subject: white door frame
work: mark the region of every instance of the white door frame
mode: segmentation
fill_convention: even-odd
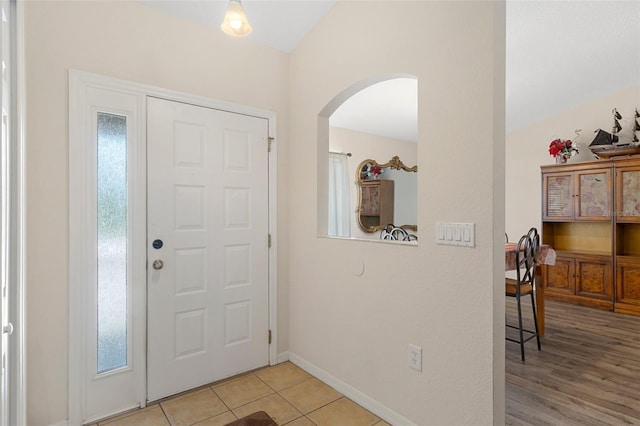
[[[69,70],[69,146],[82,146],[84,135],[85,90],[88,86],[121,93],[134,94],[140,97],[142,110],[140,126],[145,127],[141,131],[144,136],[141,142],[146,145],[146,98],[150,96],[267,119],[269,124],[269,137],[275,140],[277,127],[275,112],[155,87],[112,78],[77,70]],[[82,359],[84,352],[84,331],[82,325],[86,323],[86,313],[83,306],[82,279],[82,271],[77,270],[80,266],[74,259],[83,258],[82,248],[73,244],[73,238],[70,233],[69,298],[69,425],[80,425],[84,418],[83,388],[87,378]],[[273,143],[269,157],[269,232],[271,236],[271,247],[269,251],[269,328],[272,333],[272,340],[269,349],[269,364],[274,365],[278,362],[277,351],[278,334],[277,329],[277,249],[278,245],[277,230],[277,144]],[[143,360],[138,360],[137,365],[145,366],[139,373],[137,380],[141,406],[145,406],[147,393],[146,385],[146,291],[133,308],[134,315],[142,319],[140,326],[133,331],[133,352],[145,355]],[[76,183],[70,179],[70,218],[83,214],[84,206],[71,199]],[[146,193],[146,167],[138,167],[133,178],[144,186],[142,193]],[[132,255],[146,257],[146,240],[136,244],[140,252]],[[70,148],[70,177],[74,175],[71,168],[80,161]],[[81,222],[74,220],[73,227],[77,240],[77,228]],[[146,214],[144,226],[146,236]],[[141,164],[146,163],[146,155]]]
[[[24,44],[24,1],[9,0],[7,10],[9,23],[10,69],[10,99],[11,97],[8,146],[9,154],[8,186],[9,208],[7,212],[10,232],[8,236],[9,321],[13,326],[13,334],[9,337],[10,341],[6,370],[9,377],[9,401],[8,412],[9,424],[26,424],[26,334],[25,330],[26,304],[25,299],[26,277],[26,217],[25,148],[26,104]]]

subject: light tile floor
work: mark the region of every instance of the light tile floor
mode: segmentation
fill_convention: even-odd
[[[96,426],[186,426],[190,425],[205,426],[221,426],[257,411],[265,411],[281,426],[390,426],[375,415],[348,399],[338,392],[291,363],[287,362],[273,367],[265,368],[175,396],[150,405],[143,409],[134,411],[100,422]]]

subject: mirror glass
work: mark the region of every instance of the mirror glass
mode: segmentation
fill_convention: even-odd
[[[380,240],[383,235],[383,227],[389,225],[402,226],[408,233],[417,234],[417,79],[409,77],[399,77],[375,83],[357,92],[341,104],[329,117],[328,232],[329,236]],[[372,198],[383,185],[384,204],[393,203],[393,208],[385,207],[388,213],[383,217],[372,213],[377,200]],[[380,168],[380,173],[364,174],[371,172],[371,167]],[[388,187],[394,187],[390,193]]]
[[[368,159],[361,162],[357,169],[356,184],[358,191],[358,202],[355,213],[358,225],[363,232],[374,233],[380,231],[387,226],[402,228],[406,230],[417,231],[417,165],[409,167],[402,162],[398,156],[394,156],[390,161],[382,164],[372,159]]]

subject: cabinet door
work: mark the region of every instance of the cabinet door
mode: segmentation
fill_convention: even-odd
[[[556,173],[543,175],[543,219],[548,220],[572,220],[575,202],[574,191],[574,177],[570,171],[565,173]]]
[[[551,294],[564,295],[575,295],[575,264],[573,256],[564,255],[559,253],[558,252],[555,265],[547,267],[547,285],[544,291]]]
[[[612,190],[611,171],[607,169],[601,170],[583,171],[576,172],[576,188],[577,190],[575,219],[580,220],[611,220],[612,216]]]
[[[362,197],[361,214],[365,216],[378,216],[380,213],[380,184],[376,185],[362,185]]]
[[[586,297],[612,301],[612,263],[610,257],[586,256],[576,256],[575,262],[576,268],[576,295]]]
[[[616,311],[625,305],[627,309],[631,308],[637,314],[640,310],[640,259],[633,257],[618,257],[617,262],[616,297]]]
[[[618,221],[635,222],[640,222],[640,167],[628,167],[626,168],[620,168],[616,170],[616,213]]]

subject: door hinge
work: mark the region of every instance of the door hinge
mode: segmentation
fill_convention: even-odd
[[[272,244],[272,238],[271,234],[268,234],[268,248],[271,248]]]
[[[272,331],[270,330],[268,330],[268,344],[271,344],[272,342]]]
[[[272,143],[276,140],[273,137],[268,137],[268,152],[271,152]]]

